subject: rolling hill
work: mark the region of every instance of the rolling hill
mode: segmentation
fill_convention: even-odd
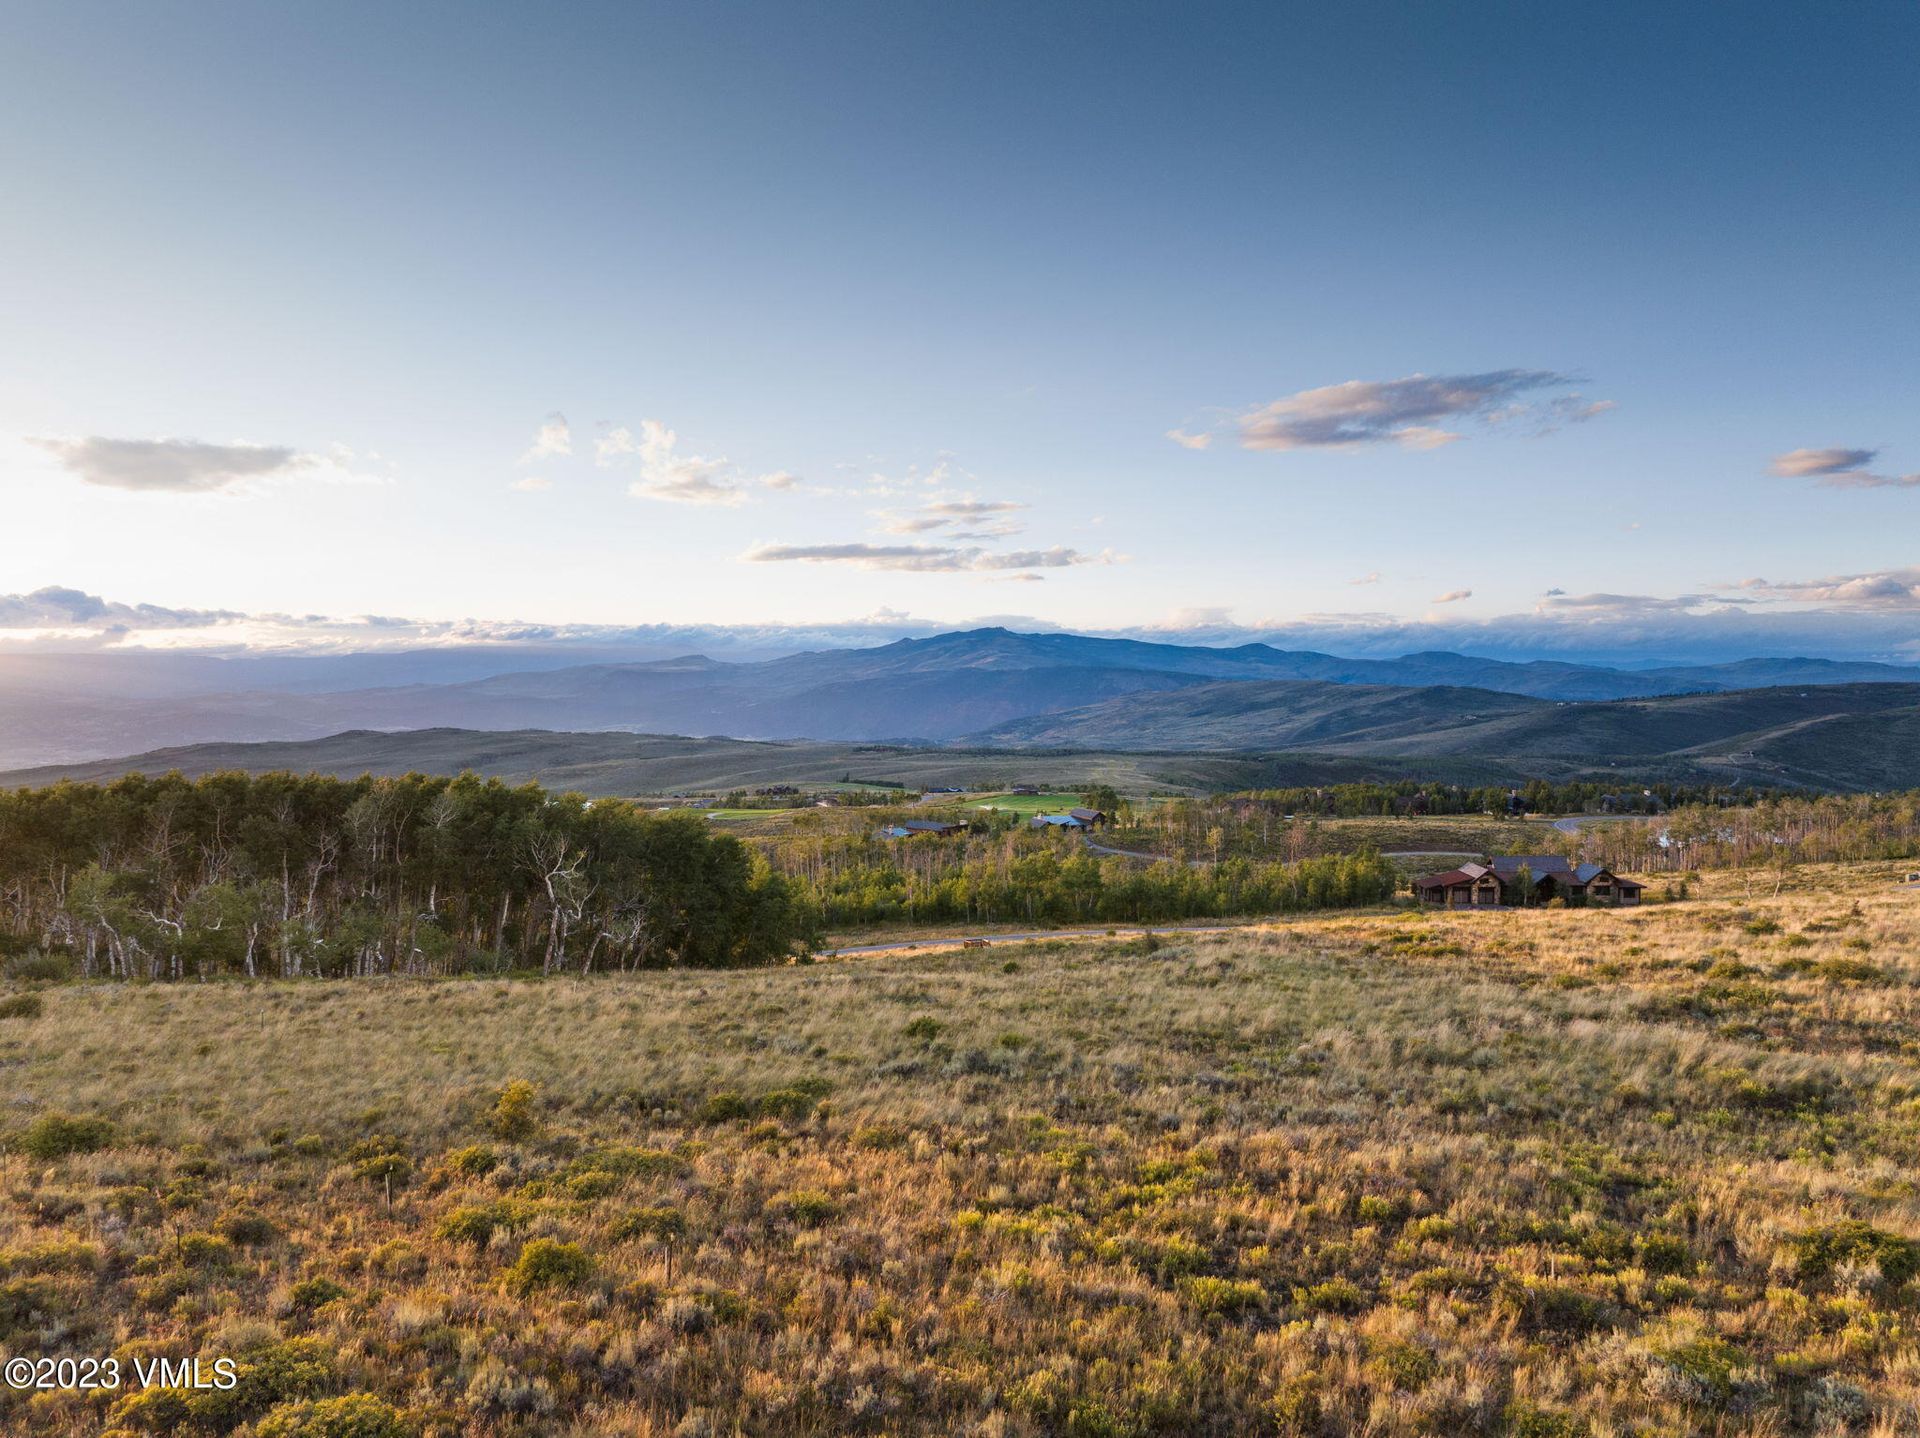
[[[1920,669],[1802,659],[1756,659],[1730,665],[1631,671],[1550,661],[1518,663],[1434,651],[1372,661],[1253,644],[1222,648],[984,628],[858,649],[820,650],[746,663],[698,657],[554,666],[551,656],[505,651],[491,660],[505,672],[474,673],[488,661],[471,651],[441,662],[385,656],[305,667],[181,656],[177,670],[159,656],[39,656],[0,666],[0,763],[11,767],[79,761],[187,743],[300,740],[357,730],[463,729],[585,731],[722,735],[746,739],[942,743],[1006,729],[1006,742],[1044,743],[1057,726],[1035,721],[1105,703],[1141,700],[1154,747],[1254,743],[1266,746],[1396,737],[1395,724],[1453,723],[1457,701],[1475,718],[1511,717],[1527,707],[1456,698],[1465,691],[1548,701],[1590,701],[1741,691],[1788,684],[1812,687],[1913,683]],[[1232,698],[1208,693],[1175,732],[1166,727],[1178,706],[1153,708],[1157,698],[1232,683],[1430,691],[1424,702],[1356,692],[1345,699],[1305,689],[1281,705],[1276,689]],[[1301,706],[1296,719],[1260,728],[1258,710]],[[230,691],[210,688],[228,674],[260,686]],[[1099,745],[1128,741],[1122,727],[1099,735]],[[432,672],[437,681],[366,683]]]
[[[1711,777],[1835,789],[1920,788],[1920,684],[1866,684],[1776,688],[1589,703],[1539,701],[1461,689],[1395,689],[1258,682],[1208,685],[1155,695],[1133,695],[1041,718],[1018,721],[970,737],[977,744],[1074,748],[1125,747],[1133,751],[1209,749],[1243,752],[1310,748],[1319,753],[1423,764],[1469,758],[1548,778],[1627,771],[1652,777]]]
[[[399,732],[351,731],[308,741],[189,744],[116,759],[52,765],[0,774],[0,788],[47,785],[67,779],[105,784],[128,773],[313,772],[343,777],[472,771],[514,783],[532,781],[593,796],[638,796],[748,788],[778,783],[825,786],[847,778],[863,783],[998,790],[1022,783],[1068,792],[1107,782],[1128,792],[1196,792],[1410,777],[1439,777],[1467,783],[1504,782],[1517,774],[1473,760],[1413,764],[1351,756],[1195,754],[949,748],[809,742],[764,742],[620,733],[430,729]]]

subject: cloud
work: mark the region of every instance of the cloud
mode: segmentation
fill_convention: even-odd
[[[556,411],[548,415],[538,431],[533,443],[522,455],[519,462],[524,464],[543,459],[569,456],[573,453],[570,427],[565,415]]]
[[[1920,610],[1920,568],[1909,567],[1861,574],[1830,576],[1810,580],[1777,582],[1759,578],[1744,579],[1732,587],[1745,591],[1802,603],[1809,603],[1853,610]]]
[[[1464,588],[1447,591],[1434,597],[1430,602],[1434,604],[1447,604],[1462,601],[1472,597],[1473,590]]]
[[[1573,595],[1556,588],[1545,592],[1536,607],[1536,613],[1603,619],[1635,618],[1652,614],[1688,612],[1711,606],[1751,603],[1753,601],[1705,594],[1689,594],[1674,596],[1627,595],[1604,592]]]
[[[513,490],[521,492],[543,492],[552,489],[552,480],[545,477],[530,475],[511,482],[508,487]]]
[[[749,562],[803,562],[844,564],[864,569],[930,573],[944,573],[1047,569],[1116,562],[1110,552],[1090,556],[1068,547],[994,553],[981,548],[909,544],[889,545],[852,542],[811,545],[762,545],[742,556]]]
[[[1029,507],[1022,502],[981,500],[968,495],[957,498],[931,500],[904,514],[882,514],[884,532],[907,535],[943,531],[948,539],[983,541],[1004,538],[1022,532],[1024,526],[1003,517]]]
[[[1380,572],[1376,570],[1347,581],[1350,586],[1360,586],[1381,583],[1382,577]]]
[[[1789,478],[1813,478],[1818,485],[1831,488],[1920,488],[1920,473],[1895,476],[1870,472],[1867,468],[1878,456],[1877,449],[1830,447],[1826,448],[1800,448],[1777,455],[1769,466],[1773,474]]]
[[[1528,419],[1541,430],[1594,417],[1614,406],[1610,401],[1590,402],[1576,393],[1542,397],[1544,391],[1563,389],[1575,382],[1571,376],[1549,371],[1509,369],[1476,374],[1433,376],[1419,374],[1388,381],[1353,381],[1301,391],[1241,415],[1240,438],[1244,448],[1260,450],[1345,449],[1388,443],[1414,449],[1433,449],[1462,437],[1438,423],[1473,418],[1493,425]]]
[[[629,485],[629,495],[668,502],[702,505],[738,506],[747,499],[726,459],[679,454],[677,434],[659,421],[648,419],[642,421],[637,440],[625,431],[619,431],[630,445],[630,452],[638,456],[641,477]]]
[[[26,594],[0,595],[0,630],[36,629],[110,631],[136,629],[173,629],[206,627],[246,617],[238,612],[165,608],[148,604],[131,605],[109,601],[77,589],[51,585]]]
[[[1180,427],[1166,431],[1166,437],[1182,447],[1191,450],[1206,450],[1210,445],[1214,436],[1209,433],[1189,433]]]
[[[88,484],[141,492],[206,493],[231,489],[252,480],[288,474],[319,464],[319,458],[287,447],[244,444],[223,445],[180,439],[117,439],[95,436],[78,439],[34,437],[28,442],[54,455],[69,472]]]
[[[763,487],[778,491],[792,490],[801,483],[799,477],[785,471],[777,471],[760,477],[759,482]]]

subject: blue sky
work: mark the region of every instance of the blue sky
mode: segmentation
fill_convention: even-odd
[[[439,636],[513,619],[568,626],[958,623],[985,616],[1087,629],[1333,635],[1327,642],[1625,653],[1809,651],[1920,658],[1919,110],[1912,104],[1920,9],[1910,4],[1679,6],[408,6],[108,5],[14,5],[1,64],[0,488],[11,533],[0,596],[60,586],[153,610],[169,641],[350,642],[314,617],[387,616]],[[16,639],[87,629],[16,600]]]

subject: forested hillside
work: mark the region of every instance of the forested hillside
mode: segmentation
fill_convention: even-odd
[[[704,820],[474,778],[360,778],[225,773],[200,779],[128,777],[107,786],[72,784],[0,794],[0,939],[16,972],[131,978],[232,975],[329,976],[728,965],[768,961],[786,952],[797,935],[789,887],[737,839],[711,835]]]

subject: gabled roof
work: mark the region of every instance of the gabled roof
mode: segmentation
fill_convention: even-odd
[[[919,833],[926,832],[941,834],[961,829],[964,825],[956,822],[927,820],[906,820],[903,827],[906,831]]]
[[[1426,888],[1433,887],[1450,887],[1471,884],[1488,872],[1479,866],[1472,865],[1417,878],[1413,882],[1416,887]]]
[[[1084,823],[1091,823],[1105,818],[1105,812],[1077,807],[1069,810],[1069,816]]]
[[[1525,867],[1536,881],[1543,877],[1571,877],[1572,869],[1567,859],[1557,855],[1506,855],[1492,857],[1491,866],[1495,873],[1503,879],[1513,878],[1521,868]]]

